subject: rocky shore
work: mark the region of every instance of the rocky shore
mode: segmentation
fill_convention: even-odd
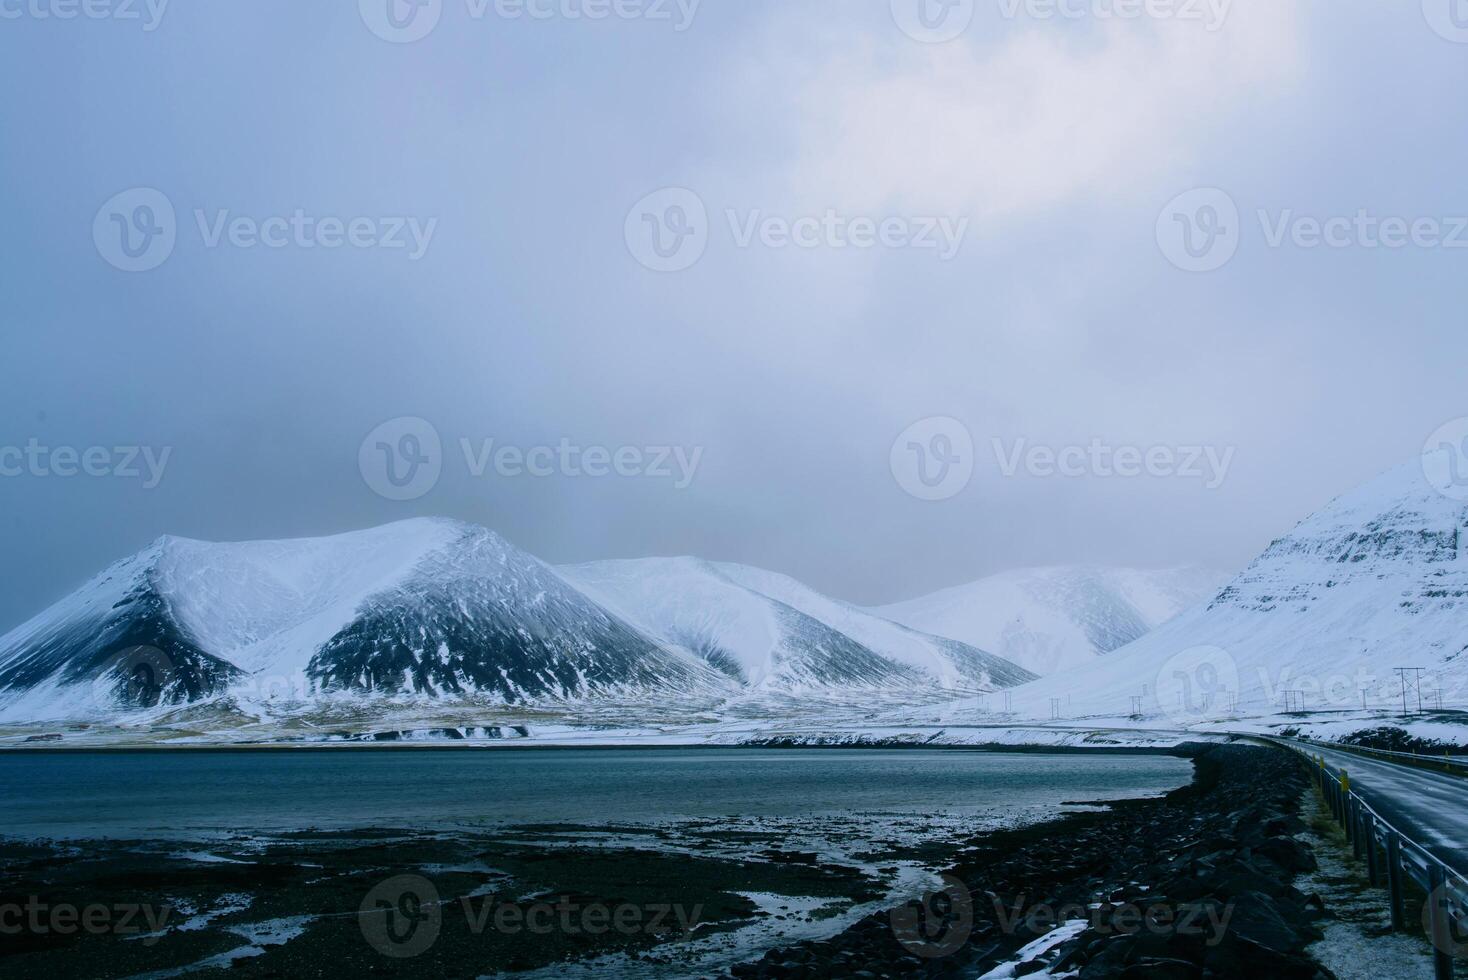
[[[944,887],[920,902],[865,918],[836,938],[783,948],[731,971],[732,978],[925,977],[1063,975],[1088,980],[1164,980],[1213,977],[1325,978],[1332,975],[1307,957],[1305,948],[1320,937],[1321,901],[1291,886],[1298,874],[1315,869],[1314,853],[1299,837],[1306,829],[1298,810],[1308,782],[1300,763],[1283,751],[1245,745],[1197,746],[1195,782],[1160,799],[1113,804],[1108,812],[1079,814],[1038,827],[977,838],[944,878]]]

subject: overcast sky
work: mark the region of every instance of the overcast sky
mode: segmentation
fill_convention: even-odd
[[[1117,17],[1111,3],[991,0],[916,10],[916,0],[808,3],[791,0],[533,0],[534,11],[494,0],[364,1],[93,5],[90,18],[55,0],[0,0],[1,310],[5,368],[0,400],[0,535],[7,569],[0,628],[10,627],[159,534],[231,540],[326,534],[427,514],[483,522],[547,561],[684,553],[771,567],[863,604],[896,600],[1017,566],[1072,562],[1236,568],[1330,497],[1415,454],[1439,425],[1468,413],[1468,246],[1467,136],[1468,16],[1452,20],[1450,1],[1154,3],[1159,16]]]

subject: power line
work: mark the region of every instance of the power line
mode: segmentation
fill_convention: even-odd
[[[1401,683],[1403,711],[1404,716],[1408,714],[1408,695],[1411,690],[1415,695],[1418,715],[1422,713],[1421,675],[1426,668],[1418,667],[1398,667],[1393,669],[1398,673]]]

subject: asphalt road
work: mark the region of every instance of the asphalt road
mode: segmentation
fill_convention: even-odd
[[[1323,757],[1331,773],[1347,772],[1352,787],[1381,817],[1460,874],[1468,875],[1468,778],[1426,770],[1357,754],[1305,744],[1310,755]]]

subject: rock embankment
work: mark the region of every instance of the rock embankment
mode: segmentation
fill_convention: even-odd
[[[734,968],[734,978],[871,977],[973,977],[1002,966],[1011,977],[1038,974],[1073,976],[1085,980],[1165,980],[1213,977],[1323,978],[1332,976],[1304,953],[1321,935],[1315,923],[1325,914],[1320,900],[1291,886],[1297,875],[1316,867],[1298,811],[1308,780],[1299,763],[1285,751],[1242,745],[1197,747],[1195,782],[1161,799],[1114,804],[1107,812],[1078,814],[1046,825],[975,838],[945,878],[945,888],[919,902],[868,917],[833,939],[774,950],[758,962]]]

